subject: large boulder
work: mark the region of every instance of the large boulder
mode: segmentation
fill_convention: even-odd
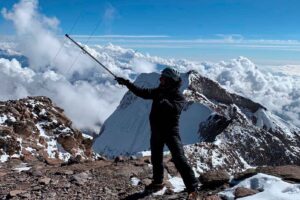
[[[298,165],[287,165],[283,166],[270,166],[258,167],[256,171],[258,172],[267,174],[280,177],[284,180],[292,182],[300,183],[300,166]]]
[[[215,171],[210,171],[200,175],[199,180],[203,186],[203,187],[208,188],[212,188],[221,186],[229,182],[230,178],[230,175],[224,170],[217,170]]]
[[[248,196],[254,195],[258,193],[259,193],[259,191],[247,188],[241,187],[237,187],[235,190],[234,195],[236,200],[238,198],[242,198]]]

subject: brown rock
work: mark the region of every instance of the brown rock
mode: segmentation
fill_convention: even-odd
[[[39,143],[43,145],[47,148],[47,144],[46,139],[42,136],[40,136],[39,139]]]
[[[237,181],[243,180],[247,178],[251,177],[257,174],[257,173],[256,169],[252,168],[250,169],[248,169],[240,173],[235,174],[234,176],[234,180]]]
[[[280,177],[284,180],[285,180],[293,182],[300,182],[300,166],[294,165],[286,165],[284,166],[266,167],[259,167],[257,168],[257,172],[271,175]]]
[[[143,161],[146,162],[144,163],[151,164],[151,162],[149,158],[147,158]]]
[[[2,126],[0,124],[0,136],[3,136],[12,135],[13,131],[14,130],[10,127]]]
[[[44,157],[47,164],[52,165],[60,165],[64,162],[58,159],[56,159],[45,157]]]
[[[31,197],[30,193],[22,193],[20,194],[19,195],[19,196],[25,199],[31,199]]]
[[[153,181],[151,179],[147,178],[143,179],[141,181],[143,185],[148,185]]]
[[[88,138],[83,138],[82,144],[88,149],[92,147],[93,143],[93,140],[92,140]]]
[[[5,172],[0,172],[0,177],[2,177],[8,174]]]
[[[11,155],[16,154],[14,153],[18,154],[21,149],[19,142],[14,138],[16,137],[12,137],[8,138],[0,138],[0,149],[5,149],[6,153],[6,154]]]
[[[32,153],[28,151],[24,148],[22,150],[22,156],[23,154],[22,159],[24,161],[28,161],[26,162],[30,161],[34,161],[38,159],[36,157],[32,155]]]
[[[31,133],[38,132],[38,130],[33,122],[28,120],[24,120],[26,121],[20,121],[14,122],[13,126],[14,130],[14,132],[20,135],[22,135],[26,137],[28,137],[33,134]]]
[[[78,143],[75,139],[74,137],[70,136],[68,136],[60,135],[58,139],[58,141],[66,151],[71,153],[72,151],[72,149],[77,149],[78,145]]]
[[[82,185],[87,182],[90,177],[90,173],[88,172],[81,172],[83,173],[76,174],[71,177],[71,181],[72,181],[79,185]]]
[[[207,196],[202,199],[204,200],[223,200],[217,195],[209,195],[211,196]]]
[[[11,191],[10,191],[9,195],[11,196],[9,197],[14,197],[19,196],[17,195],[27,192],[24,190],[13,190]]]
[[[166,162],[165,163],[165,167],[168,173],[173,176],[178,176],[179,174],[177,169],[176,168],[174,163],[170,160]]]
[[[43,173],[38,169],[32,169],[34,170],[27,172],[31,175],[37,177],[42,177],[43,175]]]
[[[75,156],[77,157],[73,157],[73,156],[68,159],[67,163],[62,164],[64,165],[68,165],[77,164],[81,162],[82,160],[83,162],[82,156],[80,155]]]
[[[52,178],[45,177],[38,180],[40,181],[38,181],[40,184],[47,185],[50,183],[51,179]]]
[[[210,171],[200,175],[199,180],[203,185],[203,187],[210,188],[218,187],[223,185],[224,184],[229,182],[230,177],[228,173],[224,170],[219,170],[215,171]]]
[[[124,157],[120,156],[117,156],[114,160],[115,163],[122,162],[126,161],[125,160]]]
[[[73,175],[75,173],[71,170],[68,170],[61,172],[65,175]]]
[[[260,191],[249,189],[250,188],[237,187],[235,190],[234,194],[235,198],[240,198],[256,194]]]

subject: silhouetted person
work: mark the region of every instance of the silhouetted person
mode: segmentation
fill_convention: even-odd
[[[181,83],[180,72],[168,67],[163,70],[160,79],[160,85],[156,88],[150,89],[140,88],[136,86],[128,80],[118,77],[116,79],[119,84],[124,85],[132,92],[139,97],[146,99],[152,99],[153,101],[150,115],[151,137],[150,141],[151,151],[151,160],[153,167],[153,182],[145,187],[145,191],[155,192],[160,190],[164,187],[163,178],[164,177],[163,154],[164,145],[167,145],[171,153],[173,161],[183,180],[189,194],[187,199],[197,199],[197,194],[196,190],[198,182],[191,167],[188,163],[184,153],[183,147],[179,133],[179,119],[185,100],[179,90]]]

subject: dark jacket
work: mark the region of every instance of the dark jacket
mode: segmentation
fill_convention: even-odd
[[[172,134],[179,134],[179,120],[180,116],[185,100],[183,96],[180,92],[178,88],[166,89],[159,87],[152,89],[148,89],[140,88],[131,83],[127,84],[128,89],[136,95],[144,99],[153,99],[150,115],[150,123],[152,135],[153,134],[167,135]]]

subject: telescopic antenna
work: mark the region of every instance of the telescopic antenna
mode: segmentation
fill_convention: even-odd
[[[83,51],[87,54],[93,59],[108,72],[115,78],[117,78],[117,76],[110,70],[105,66],[97,59],[86,50],[85,51],[84,47],[79,44],[67,34],[64,35],[69,39],[77,46]]]

